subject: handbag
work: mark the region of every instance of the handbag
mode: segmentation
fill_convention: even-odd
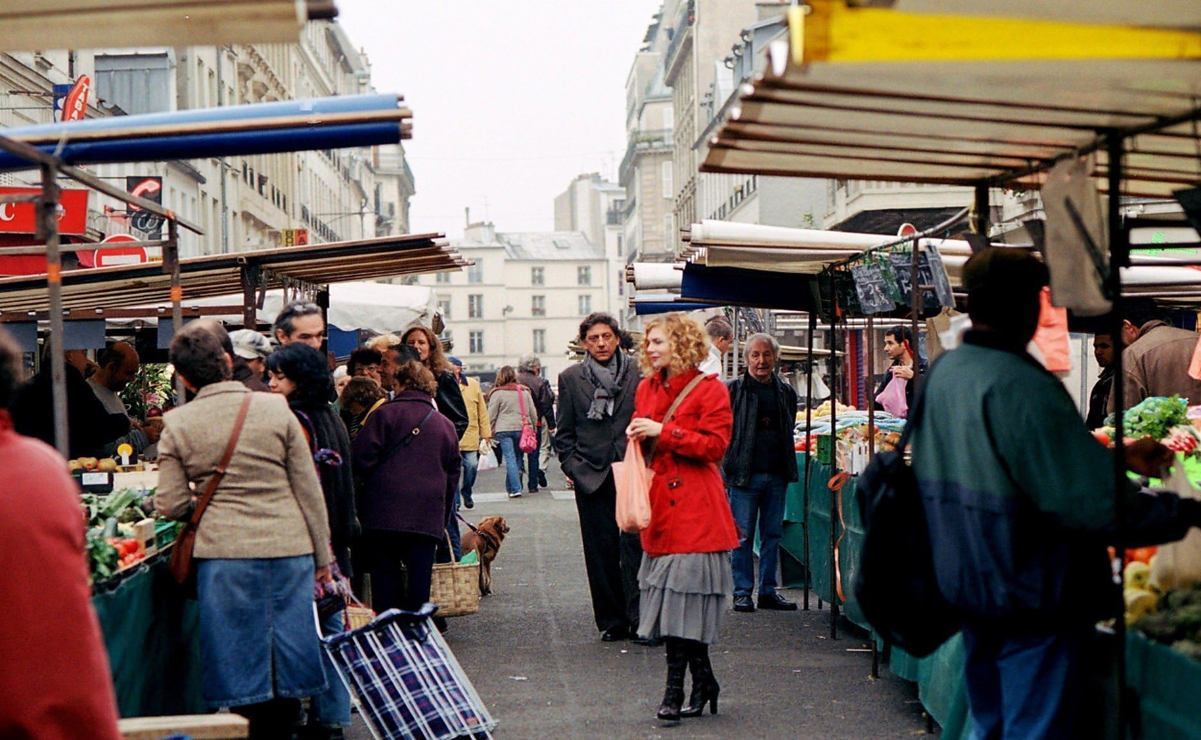
[[[169,564],[169,569],[176,582],[182,585],[187,583],[194,576],[193,555],[199,524],[217,488],[226,472],[239,438],[252,401],[253,394],[248,392],[243,400],[234,424],[229,440],[214,474],[210,477],[203,495],[199,499],[189,520],[176,538]]]
[[[528,454],[535,452],[539,446],[536,434],[533,429],[529,424],[524,401],[524,393],[522,388],[518,387],[519,406],[522,419],[522,430],[518,446],[521,452]]]
[[[648,456],[644,459],[640,441],[629,439],[624,460],[612,463],[616,493],[616,520],[620,530],[627,533],[638,533],[650,526],[651,508],[649,494],[653,477],[649,464],[653,456],[656,442],[652,439]],[[707,375],[701,372],[681,392],[670,406],[662,421],[664,425],[669,422],[684,399]]]
[[[898,418],[906,418],[909,409],[906,392],[908,380],[894,376],[888,383],[880,394],[875,399],[883,408],[888,413]]]

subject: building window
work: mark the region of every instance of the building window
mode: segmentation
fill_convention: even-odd
[[[662,174],[661,178],[662,184],[662,197],[667,198],[674,198],[674,192],[673,171],[674,163],[671,161],[666,161],[662,163]]]
[[[536,354],[542,354],[546,352],[546,329],[533,329],[533,347],[532,352]]]
[[[483,283],[483,267],[482,260],[476,259],[473,265],[468,268],[468,279],[469,283],[476,284]]]
[[[483,318],[483,300],[484,296],[481,294],[468,295],[469,303],[469,310],[468,317],[472,319],[478,319]]]
[[[591,277],[591,266],[584,265],[586,266],[579,266],[577,271],[578,285],[585,286],[589,286],[592,284]]]
[[[448,272],[440,272],[436,274],[436,283],[441,284],[449,284],[451,281],[451,274]]]
[[[484,354],[484,335],[482,330],[478,330],[469,332],[469,354]]]
[[[587,316],[592,312],[591,295],[580,295],[578,298],[578,314],[581,316]]]
[[[618,256],[624,256],[624,252],[623,237],[618,234],[616,243],[617,253]]]
[[[675,243],[676,236],[674,232],[674,215],[669,213],[664,216],[664,237],[669,245],[674,245]]]
[[[546,316],[546,297],[543,295],[535,295],[531,297],[531,315],[537,317]]]
[[[545,267],[531,267],[531,285],[536,286],[541,286],[545,284]]]
[[[444,320],[450,320],[452,317],[452,313],[451,309],[452,305],[452,299],[448,296],[440,296],[437,301],[438,311]]]

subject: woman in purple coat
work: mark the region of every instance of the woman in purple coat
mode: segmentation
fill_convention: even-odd
[[[411,360],[397,367],[394,399],[379,407],[368,419],[352,445],[353,468],[360,481],[358,511],[371,563],[373,606],[379,612],[393,607],[413,611],[428,602],[436,547],[445,536],[445,528],[458,484],[461,464],[457,434],[452,423],[437,410],[433,400],[438,384],[432,373],[422,364]]]

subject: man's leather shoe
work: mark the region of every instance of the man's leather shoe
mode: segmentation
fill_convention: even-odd
[[[739,612],[754,612],[755,608],[750,595],[739,595],[734,597],[733,606],[734,611]]]
[[[547,478],[545,472],[540,470],[538,476],[538,483],[541,488],[549,488]]]
[[[646,638],[636,635],[631,638],[631,642],[638,645],[653,648],[664,645],[662,639],[653,637],[649,638]]]
[[[775,593],[765,595],[761,594],[758,598],[758,606],[760,609],[785,611],[795,611],[798,607],[796,603],[787,600]]]
[[[632,636],[628,625],[619,625],[610,628],[603,633],[601,639],[604,642],[614,642],[628,639]]]

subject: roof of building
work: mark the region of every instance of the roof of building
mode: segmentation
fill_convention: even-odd
[[[507,259],[539,261],[570,260],[602,260],[606,257],[603,248],[592,244],[583,232],[573,231],[561,232],[531,232],[497,233],[498,241],[504,245]]]

